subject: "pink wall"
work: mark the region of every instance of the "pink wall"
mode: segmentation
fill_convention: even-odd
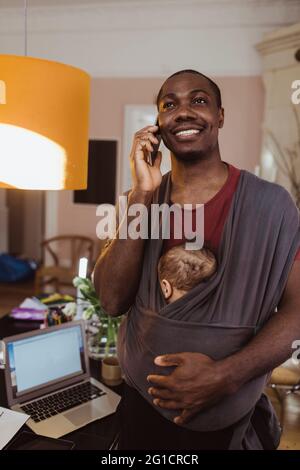
[[[263,112],[264,96],[261,76],[252,77],[215,77],[222,93],[223,105],[225,109],[225,124],[220,133],[220,143],[222,159],[239,167],[253,171],[255,166],[259,161],[261,142],[261,128],[263,120]],[[101,78],[92,80],[91,109],[90,137],[101,139],[114,139],[118,140],[119,153],[122,151],[122,145],[124,106],[128,104],[153,104],[156,94],[162,83],[163,79],[159,78],[139,79]],[[58,234],[83,234],[96,239],[95,231],[97,222],[95,210],[96,206],[72,203],[72,191],[61,191],[59,195],[58,228]]]
[[[217,79],[218,84],[222,92],[223,105],[225,110],[225,121],[224,126],[220,133],[220,143],[222,159],[231,163],[236,166],[250,171],[254,171],[254,167],[259,163],[261,147],[264,100],[263,82],[260,76],[254,77],[228,77]]]

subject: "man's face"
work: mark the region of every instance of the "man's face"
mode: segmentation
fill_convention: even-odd
[[[195,160],[202,158],[209,154],[218,145],[218,129],[223,126],[224,118],[224,113],[223,108],[218,108],[215,95],[210,82],[203,77],[189,73],[184,74],[172,77],[164,84],[160,99],[158,104],[159,108],[159,124],[162,138],[166,146],[178,159],[186,161]]]

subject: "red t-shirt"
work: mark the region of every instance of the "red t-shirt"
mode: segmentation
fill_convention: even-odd
[[[223,230],[230,207],[234,193],[237,187],[240,175],[240,170],[236,168],[232,165],[228,163],[229,172],[228,177],[225,183],[218,193],[204,205],[204,244],[216,254],[221,240]],[[174,239],[174,218],[171,212],[170,225],[170,239],[164,241],[163,248],[163,253],[174,246],[184,243],[184,238],[180,239]],[[195,230],[195,210],[194,208],[192,217],[193,223],[193,230]],[[295,259],[300,261],[300,248],[296,255]]]

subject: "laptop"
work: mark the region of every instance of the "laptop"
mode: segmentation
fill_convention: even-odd
[[[58,438],[79,428],[93,421],[114,413],[121,397],[90,376],[89,363],[85,339],[84,321],[73,321],[64,324],[9,337],[3,339],[6,359],[5,378],[8,404],[11,409],[29,414],[30,418],[26,424],[36,433],[43,436]]]

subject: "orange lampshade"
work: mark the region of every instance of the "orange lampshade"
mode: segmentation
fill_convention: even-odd
[[[39,189],[85,189],[87,185],[88,135],[89,104],[90,96],[90,78],[88,74],[78,68],[51,61],[22,56],[0,55],[0,188]]]

